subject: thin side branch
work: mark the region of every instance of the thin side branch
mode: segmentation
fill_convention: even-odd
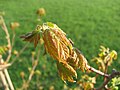
[[[8,49],[9,47],[8,51],[8,55],[6,59],[7,63],[10,59],[11,57],[12,48],[11,45],[10,36],[6,25],[2,16],[0,16],[0,17],[2,21],[2,28],[4,31],[5,32],[8,45]]]
[[[35,64],[32,68],[32,69],[29,76],[27,81],[24,82],[22,87],[21,90],[27,90],[27,89],[29,86],[30,81],[31,81],[34,74],[34,72],[37,66],[37,64]],[[35,61],[38,62],[38,60]]]
[[[27,47],[29,43],[27,43],[20,51],[12,61],[11,63],[12,65],[23,52]]]
[[[27,83],[29,84],[31,80],[33,75],[34,75],[34,72],[37,66],[38,60],[37,60],[35,65],[33,67],[28,79]]]
[[[106,77],[106,80],[104,82],[99,88],[93,90],[101,90],[105,88],[105,87],[111,79],[115,77],[120,76],[120,72],[115,70],[112,70],[114,71],[110,74],[107,74],[100,71],[92,67],[88,66],[86,67],[88,67],[90,71],[95,72],[95,73],[100,75]]]
[[[111,79],[115,77],[120,76],[120,72],[115,70],[113,70],[111,74],[110,74],[106,80],[107,81],[103,81],[105,82],[98,88],[95,90],[102,90],[108,83]]]
[[[12,47],[13,47],[15,39],[16,34],[15,34],[14,30],[13,32],[12,43]]]
[[[30,81],[31,81],[34,74],[34,72],[38,64],[39,57],[40,53],[40,47],[37,53],[37,59],[33,62],[33,66],[29,76],[27,81],[25,82],[24,83],[21,89],[24,90],[24,89],[27,90],[27,89],[29,86]]]
[[[2,64],[1,62],[3,61],[2,56],[1,54],[0,57],[0,71],[1,71],[6,68],[12,65],[8,63],[9,64]]]

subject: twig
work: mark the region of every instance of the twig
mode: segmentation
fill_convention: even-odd
[[[3,84],[5,90],[9,90],[8,83],[7,85],[6,79],[2,71],[0,71],[0,74],[1,80]]]
[[[34,72],[38,64],[39,57],[40,53],[40,47],[37,54],[37,60],[34,61],[34,64],[31,71],[27,81],[24,83],[21,89],[23,90],[27,90],[27,89],[29,86],[30,81],[31,81],[34,74]]]
[[[2,71],[2,70],[7,68],[12,65],[9,63],[7,64],[0,65],[0,71]]]
[[[12,47],[13,47],[15,39],[16,34],[15,34],[14,30],[13,32],[12,43]]]
[[[11,80],[8,72],[6,68],[4,69],[3,69],[2,73],[3,71],[5,78],[6,76],[6,81],[7,81],[9,86],[11,90],[14,90],[14,87]],[[2,63],[4,63],[4,60],[2,58],[0,61]]]
[[[11,57],[12,48],[11,45],[10,36],[8,32],[8,30],[4,21],[3,17],[1,15],[0,17],[2,21],[2,27],[6,35],[7,42],[8,44],[8,49],[9,47],[8,51],[8,55],[6,59],[7,63],[10,59]]]
[[[22,53],[27,47],[29,43],[27,43],[20,51],[16,56],[11,62],[12,65]]]
[[[0,55],[0,71],[1,71],[6,68],[12,65],[8,63],[9,64],[3,64],[1,63],[3,59],[2,60],[2,55]]]
[[[95,89],[96,90],[102,90],[108,83],[111,79],[115,77],[120,76],[120,72],[115,70],[113,70],[111,74],[110,74],[106,80],[99,88]]]
[[[34,75],[34,71],[36,68],[38,64],[39,57],[40,53],[40,48],[39,48],[37,56],[37,60],[35,62],[34,60],[34,65],[31,72],[29,76],[29,78],[27,82],[29,84],[31,80],[33,75]]]
[[[2,82],[5,89],[5,90],[9,90],[9,86],[8,85],[4,74],[3,71],[0,71],[0,77]],[[0,63],[4,62],[3,61],[1,54],[0,57]],[[1,68],[2,70],[4,69],[2,68]]]
[[[21,89],[22,90],[27,90],[27,89],[29,86],[29,84],[34,74],[34,70],[35,70],[38,62],[38,59],[37,61],[36,59],[37,63],[33,66],[28,79],[24,84],[23,82],[23,85]]]
[[[12,46],[11,46],[10,36],[7,27],[2,16],[1,15],[0,18],[2,20],[2,27],[6,35],[7,43],[8,43],[8,47],[9,49],[8,49],[8,56],[7,55],[6,62],[9,62],[10,58],[11,58]],[[3,69],[3,71],[0,71],[1,72],[1,78],[4,78],[2,80],[5,85],[5,81],[7,86],[9,85],[11,90],[14,90],[13,84],[13,85],[9,75],[7,69],[5,69],[6,66],[4,65],[4,68],[2,67],[1,70]],[[4,63],[3,59],[2,58],[0,60],[1,63]],[[9,88],[7,89],[7,88],[5,90],[9,90]],[[14,40],[14,36],[13,36],[13,40]],[[6,65],[8,66],[8,65],[11,65],[11,64]],[[7,81],[9,82],[7,83]],[[3,72],[4,72],[4,75]],[[5,76],[3,77],[3,76]],[[5,77],[7,77],[5,78]]]
[[[38,64],[39,57],[40,53],[40,47],[37,54],[37,59],[38,60],[34,61],[34,65],[33,66],[30,74],[28,79],[27,83],[29,86],[30,80],[31,82],[32,77],[34,74],[34,72]]]
[[[27,83],[29,84],[31,80],[33,75],[34,75],[34,70],[35,70],[38,63],[38,60],[35,61],[36,63],[33,67],[29,76]]]
[[[95,72],[95,73],[105,77],[108,78],[109,76],[109,75],[102,72],[88,65],[87,64],[88,69],[93,72]]]
[[[106,61],[105,65],[105,69],[104,73],[107,73],[108,69],[108,67],[109,57]],[[104,88],[107,90],[108,88],[108,86],[106,84]],[[106,76],[105,78],[104,76],[104,83],[107,79]]]
[[[11,90],[14,90],[14,86],[13,85],[10,77],[7,69],[4,69],[4,73],[8,82],[8,86],[9,85]]]

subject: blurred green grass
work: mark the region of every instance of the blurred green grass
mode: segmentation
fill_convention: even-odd
[[[96,56],[99,51],[99,46],[102,45],[106,46],[117,51],[118,53],[118,59],[119,57],[120,59],[120,11],[119,13],[120,7],[120,1],[118,0],[0,0],[0,11],[5,11],[6,15],[4,17],[10,33],[12,35],[9,25],[12,22],[16,21],[20,23],[20,27],[16,31],[17,36],[16,37],[14,50],[15,49],[19,51],[24,46],[26,42],[24,42],[18,37],[21,35],[27,32],[34,30],[36,23],[37,16],[36,13],[37,9],[41,8],[41,7],[45,8],[46,12],[46,16],[42,18],[45,21],[49,21],[57,24],[62,30],[66,32],[68,37],[72,39],[75,44],[76,47],[80,49],[89,61],[92,66],[96,66],[94,65],[96,64],[90,61],[94,56]],[[62,87],[63,89],[63,83],[61,79],[59,78],[55,64],[55,60],[54,62],[48,55],[46,62],[42,54],[43,51],[41,51],[39,66],[37,67],[42,73],[40,80],[41,85],[45,87],[46,90],[50,87],[48,86],[54,85],[56,90],[61,90]],[[10,75],[12,79],[15,86],[16,87],[20,87],[22,82],[20,75],[19,75],[21,71],[24,71],[28,73],[27,67],[30,67],[31,63],[31,51],[35,50],[32,44],[30,44],[30,45],[27,49],[22,55],[19,59],[22,59],[22,62],[16,61],[14,65],[9,69]],[[109,70],[109,73],[113,67],[117,69],[120,70],[120,63],[119,59],[114,62]],[[6,35],[1,31],[2,29],[0,28],[0,45],[2,45],[6,43],[4,38],[2,37]],[[46,64],[46,68],[47,69],[43,70],[42,66]],[[101,81],[98,77],[98,82],[97,87],[101,82]],[[33,82],[37,79],[33,78]],[[81,72],[78,77],[80,78],[81,74]],[[34,88],[36,87],[32,87],[30,88]],[[18,80],[18,82],[15,81]]]

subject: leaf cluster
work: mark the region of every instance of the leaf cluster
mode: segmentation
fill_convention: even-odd
[[[42,38],[44,43],[44,47],[47,53],[49,53],[51,57],[53,57],[56,61],[57,59],[57,66],[59,74],[63,81],[75,82],[73,78],[74,77],[78,78],[77,77],[77,73],[76,70],[80,68],[83,73],[86,69],[87,71],[87,61],[86,59],[77,48],[73,47],[73,43],[71,43],[71,40],[67,39],[66,35],[57,25],[50,22],[48,22],[41,25],[37,25],[37,27],[33,32],[29,33],[26,34],[21,36],[21,39],[22,37],[24,41],[33,42],[35,47],[36,47],[38,43],[40,40],[40,38]],[[40,35],[41,33],[41,37]]]

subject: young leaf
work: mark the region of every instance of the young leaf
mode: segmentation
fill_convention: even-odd
[[[77,57],[79,60],[78,64],[78,68],[80,68],[84,73],[84,70],[88,70],[87,65],[87,60],[86,59],[76,47],[75,50],[75,51],[77,55]]]
[[[96,77],[91,77],[86,74],[82,76],[81,77],[80,81],[76,82],[79,84],[80,84],[81,87],[85,90],[93,90],[94,86],[94,85],[96,82]]]
[[[57,62],[57,64],[58,72],[61,78],[64,82],[68,81],[71,82],[75,82],[73,78],[73,77],[77,78],[77,74],[75,70],[68,64],[64,62]]]
[[[44,41],[44,45],[46,50],[52,57],[58,61],[66,61],[67,59],[70,55],[72,51],[72,45],[68,39],[67,38],[64,32],[56,25],[52,23],[48,22],[46,23],[44,23],[43,26],[42,25],[44,32],[43,30],[43,34],[42,36],[44,37],[42,37]]]
[[[33,42],[34,43],[34,47],[36,47],[40,39],[40,30],[34,30],[33,32],[25,34],[25,35],[20,36],[21,39],[22,37],[24,41]]]

